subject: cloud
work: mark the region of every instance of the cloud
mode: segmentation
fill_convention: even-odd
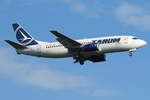
[[[115,13],[118,19],[122,22],[128,25],[133,26],[140,29],[145,30],[150,30],[150,11],[149,13],[150,8],[145,8],[145,5],[144,7],[140,7],[129,3],[124,3],[122,4],[117,8]]]
[[[86,16],[90,18],[94,18],[99,17],[100,8],[97,8],[91,5],[93,4],[90,4],[90,6],[87,6],[89,5],[84,2],[80,0],[62,0],[63,2],[69,6],[70,9],[71,7],[71,10],[82,15]]]
[[[101,90],[97,90],[97,87],[94,87],[92,82],[87,77],[78,75],[72,75],[67,73],[52,69],[50,69],[50,66],[48,66],[41,62],[33,63],[33,61],[29,59],[28,61],[24,59],[24,60],[22,59],[24,56],[21,57],[21,59],[19,59],[18,58],[12,49],[4,48],[0,48],[0,75],[3,75],[9,77],[9,78],[14,80],[21,84],[35,86],[35,87],[44,88],[51,90],[58,90],[56,91],[63,90],[83,90],[82,92],[89,96],[100,97],[110,97],[114,95],[115,95],[116,92],[112,90],[105,90],[99,89]]]
[[[47,88],[53,90],[57,90],[72,89],[89,88],[90,84],[91,84],[89,80],[87,78],[83,76],[73,75],[67,74],[59,71],[53,70],[48,67],[44,64],[42,63],[35,64],[37,63],[29,64],[23,63],[23,61],[21,61],[21,62],[16,59],[17,58],[14,54],[10,53],[13,51],[7,48],[4,49],[0,48],[0,74],[2,75],[6,75],[13,79],[18,80],[22,83],[25,84],[31,85],[43,88]],[[36,68],[34,67],[35,65],[36,67]],[[41,65],[43,66],[38,66]]]
[[[62,89],[70,89],[83,88],[87,88],[89,86],[89,82],[86,78],[82,76],[78,76],[66,75],[63,73],[58,72],[44,69],[37,69],[39,70],[35,70],[24,78],[24,81],[30,84],[36,85],[44,88],[59,90]]]

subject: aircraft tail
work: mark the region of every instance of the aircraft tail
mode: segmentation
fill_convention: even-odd
[[[16,37],[18,41],[21,45],[28,46],[33,45],[37,45],[38,43],[25,29],[20,25],[17,23],[13,23],[15,24],[12,24],[14,30],[16,34]],[[9,41],[9,43],[10,43],[10,42]]]
[[[5,40],[7,43],[16,49],[27,49],[27,47],[14,42],[9,40]]]

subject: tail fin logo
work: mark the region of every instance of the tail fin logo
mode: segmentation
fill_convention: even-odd
[[[17,31],[16,36],[17,40],[22,44],[26,45],[30,44],[33,40],[33,38],[28,35],[22,28],[19,28]]]
[[[22,28],[19,24],[15,23],[17,24],[13,24],[13,28],[16,33],[16,37],[19,42],[23,45],[27,46],[30,45],[34,45],[38,44],[36,40],[31,36],[30,37],[29,33],[24,30],[23,27]]]
[[[17,38],[19,42],[23,43],[28,40],[29,41],[33,38],[28,37],[24,34],[23,33],[21,30],[18,30],[18,34],[19,32],[21,36],[22,34],[22,37],[19,37]]]

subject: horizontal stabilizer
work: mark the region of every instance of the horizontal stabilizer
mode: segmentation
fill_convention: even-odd
[[[16,49],[26,49],[28,48],[24,46],[14,42],[9,40],[5,40],[6,42]]]

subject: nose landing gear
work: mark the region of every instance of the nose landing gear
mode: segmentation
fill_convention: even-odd
[[[133,52],[136,52],[137,49],[135,47],[134,49],[130,49],[129,52],[129,56],[133,56]]]
[[[133,52],[131,51],[129,51],[129,56],[133,56]]]

